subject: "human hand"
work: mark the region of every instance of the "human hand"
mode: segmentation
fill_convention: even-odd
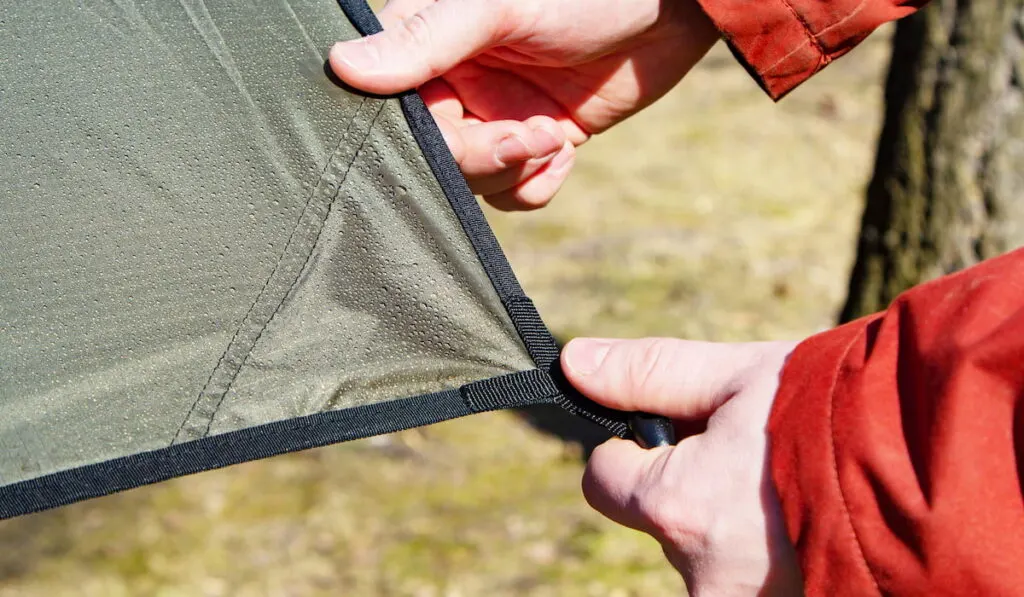
[[[735,344],[718,344],[666,339],[624,340],[577,339],[566,345],[561,361],[569,381],[586,396],[602,404],[622,411],[641,411],[672,417],[685,437],[678,445],[645,450],[632,441],[613,439],[598,447],[591,456],[583,480],[584,494],[591,506],[615,522],[650,534],[660,542],[669,561],[682,574],[692,596],[781,595],[801,594],[801,578],[794,552],[786,534],[777,495],[768,473],[766,428],[782,367],[796,344],[783,342]]]
[[[718,32],[694,0],[391,0],[378,16],[385,30],[373,36],[334,45],[329,61],[336,74],[350,85],[373,93],[390,94],[418,87],[473,191],[501,209],[534,209],[548,203],[573,166],[576,146],[655,101],[673,87],[718,39]]]

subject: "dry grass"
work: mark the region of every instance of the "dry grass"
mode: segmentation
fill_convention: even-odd
[[[682,592],[682,583],[666,566],[654,541],[606,522],[587,508],[577,489],[582,464],[578,448],[529,428],[512,414],[498,413],[207,473],[0,524],[0,596],[255,595],[564,596],[666,594]],[[582,148],[575,176],[550,209],[530,215],[490,215],[514,265],[547,321],[561,335],[671,335],[722,340],[800,337],[830,324],[843,293],[864,181],[868,173],[880,112],[880,78],[888,44],[877,36],[777,106],[763,96],[720,47],[676,91],[648,111]]]

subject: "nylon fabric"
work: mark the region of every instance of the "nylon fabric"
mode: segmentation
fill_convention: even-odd
[[[475,249],[413,136],[399,100],[360,96],[338,85],[324,70],[326,51],[335,41],[359,35],[335,3],[327,0],[182,2],[85,0],[5,4],[0,10],[0,210],[0,486],[285,420],[447,391],[536,367]],[[378,421],[362,428],[367,433],[394,427]]]

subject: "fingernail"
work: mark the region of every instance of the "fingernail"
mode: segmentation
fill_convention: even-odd
[[[580,375],[591,375],[600,368],[611,346],[611,341],[599,339],[578,339],[571,342],[566,348],[566,365],[574,372]]]
[[[559,150],[563,145],[563,141],[559,140],[556,136],[546,129],[541,127],[531,129],[533,134],[537,151],[538,157],[549,155]]]
[[[331,49],[336,58],[345,63],[356,70],[368,70],[373,68],[379,63],[379,51],[372,45],[367,43],[365,39],[361,39],[347,42],[339,42]]]
[[[551,162],[548,171],[552,173],[559,173],[570,164],[574,156],[574,152],[570,150],[564,150],[564,145],[562,150]]]
[[[508,164],[521,162],[533,157],[531,152],[523,140],[519,137],[515,135],[511,135],[501,140],[498,144],[495,151],[496,158],[504,164]]]

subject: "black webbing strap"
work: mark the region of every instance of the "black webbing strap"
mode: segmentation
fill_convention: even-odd
[[[547,403],[554,403],[561,392],[548,373],[538,370],[531,370],[471,383],[464,385],[460,390],[469,408],[473,413]]]

